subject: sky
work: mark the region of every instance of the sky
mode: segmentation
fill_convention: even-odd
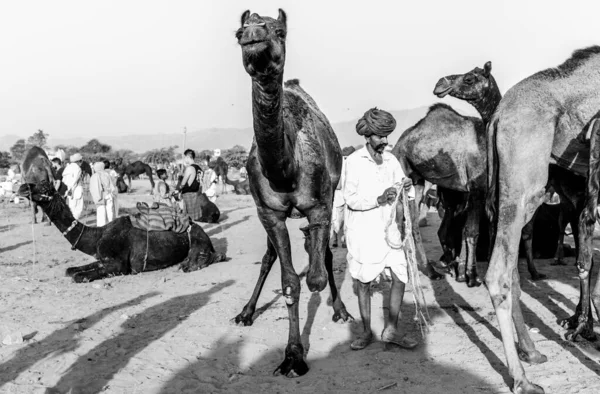
[[[0,2],[0,135],[29,136],[39,128],[54,137],[181,133],[184,126],[190,131],[208,128],[249,127],[252,119],[250,78],[243,69],[240,49],[234,36],[244,10],[275,17],[281,7],[289,15],[285,79],[298,78],[332,123],[358,118],[371,107],[395,110],[420,107],[443,101],[468,114],[475,113],[471,107],[452,98],[437,99],[431,92],[441,76],[466,72],[489,61],[502,93],[522,79],[540,70],[560,64],[576,49],[600,43],[599,1],[509,0],[491,2],[463,0],[396,1],[250,0],[144,0],[96,1],[31,0]]]

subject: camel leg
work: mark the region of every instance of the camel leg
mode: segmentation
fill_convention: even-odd
[[[91,270],[99,268],[99,262],[93,262],[95,263],[87,264],[82,266],[74,267],[70,267],[66,269],[65,274],[67,276],[68,276],[72,277],[74,274]]]
[[[121,264],[110,262],[112,263],[105,263],[100,261],[81,267],[73,267],[81,269],[77,272],[71,274],[67,273],[67,275],[71,276],[74,282],[79,283],[89,282],[111,276],[125,274],[119,269]],[[90,269],[83,269],[87,267]]]
[[[464,231],[464,237],[466,245],[466,272],[466,280],[468,288],[469,287],[481,286],[481,281],[477,274],[476,263],[477,262],[476,251],[479,234],[479,225],[481,208],[480,207],[481,196],[476,196],[472,192],[471,203],[467,213],[467,219]]]
[[[250,299],[243,309],[241,313],[234,318],[236,324],[242,324],[245,326],[249,326],[253,324],[253,315],[255,311],[257,302],[267,277],[273,265],[277,258],[277,254],[275,248],[268,237],[267,239],[267,250],[264,255],[262,260],[260,274],[254,290]]]
[[[289,328],[288,343],[285,350],[285,357],[282,363],[275,369],[274,374],[280,374],[291,378],[304,375],[309,370],[304,358],[304,350],[301,340],[299,326],[299,309],[298,305],[300,294],[300,280],[292,264],[289,234],[285,223],[286,213],[271,210],[263,206],[257,207],[259,217],[280,260],[282,279],[282,292],[288,310]],[[325,233],[324,242],[328,241],[328,228],[322,228]],[[310,268],[307,281],[311,274]],[[327,213],[325,219],[329,219]],[[325,275],[325,286],[327,279]]]
[[[342,321],[343,322],[349,322],[355,320],[347,311],[344,304],[341,299],[340,295],[339,295],[333,272],[333,255],[331,251],[328,246],[326,253],[325,264],[327,272],[328,277],[328,281],[330,288],[333,304],[334,314],[332,318],[334,322]]]
[[[37,204],[34,202],[31,204],[32,208],[33,224],[37,224],[37,219],[36,215],[38,210],[37,208]]]
[[[445,277],[437,271],[447,273],[448,267],[441,262],[434,267],[430,261],[427,258],[423,244],[418,223],[418,211],[416,201],[414,200],[409,201],[409,212],[408,216],[412,222],[412,234],[414,239],[417,259],[420,271],[432,280],[438,280]]]
[[[525,249],[526,258],[527,266],[532,281],[542,280],[546,278],[546,274],[540,274],[537,270],[534,263],[533,254],[533,230],[536,214],[537,216],[537,210],[532,219],[525,225],[522,231],[521,238],[523,242]]]
[[[486,283],[495,309],[499,324],[510,375],[514,380],[513,393],[544,393],[542,388],[529,382],[526,376],[515,345],[512,321],[516,321],[518,326],[521,326],[522,316],[518,316],[515,320],[515,315],[521,315],[520,308],[513,309],[518,294],[513,294],[513,276],[517,266],[519,243],[522,228],[526,221],[525,207],[518,201],[509,201],[504,203],[501,201],[498,212],[498,227],[491,260],[486,277]],[[513,191],[509,191],[508,195],[515,195]],[[521,341],[525,341],[524,336]]]
[[[512,312],[513,321],[517,335],[518,341],[518,347],[517,349],[520,360],[532,364],[539,364],[547,361],[547,357],[536,350],[533,342],[530,337],[529,332],[524,322],[523,316],[520,304],[520,297],[521,293],[519,273],[517,268],[514,268],[512,276],[512,295],[513,293],[512,304],[513,309]]]
[[[566,265],[564,262],[564,239],[566,226],[568,222],[565,212],[564,213],[565,208],[562,202],[559,212],[558,220],[559,234],[557,248],[555,254],[554,261],[550,264],[554,266],[561,265]]]
[[[426,220],[427,209],[424,206],[424,197],[426,192],[425,187],[426,185],[422,184],[419,182],[414,185],[415,193],[415,203],[418,208],[418,212],[417,210],[418,215],[417,222],[419,226],[426,226],[427,223]],[[424,215],[422,214],[423,210],[425,213]]]
[[[130,174],[127,174],[128,181],[129,187],[127,192],[128,194],[131,193],[132,190],[131,181],[132,183],[131,176]]]

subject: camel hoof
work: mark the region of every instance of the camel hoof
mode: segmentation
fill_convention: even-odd
[[[483,283],[481,281],[476,275],[472,277],[470,275],[467,280],[467,285],[469,288],[478,287]]]
[[[547,278],[547,275],[535,272],[537,273],[533,274],[529,274],[531,275],[531,280],[533,281],[537,281],[542,280]]]
[[[459,274],[458,276],[457,274],[456,281],[462,283],[466,282],[466,275],[462,274]]]
[[[306,281],[308,288],[311,292],[320,292],[325,289],[328,283],[327,279],[327,275],[322,269],[320,272],[316,273],[310,268],[307,276]]]
[[[333,316],[332,317],[333,322],[338,322],[343,323],[350,322],[354,321],[354,320],[353,316],[348,313],[344,305],[342,305],[342,306],[339,310],[335,311]]]
[[[252,314],[248,314],[244,312],[242,312],[233,319],[236,325],[251,326],[253,323]]]
[[[293,378],[297,377],[302,376],[307,373],[309,369],[303,358],[303,348],[301,344],[289,344],[286,348],[284,361],[277,367],[273,374],[276,375],[283,375],[289,378]]]
[[[577,327],[578,323],[578,315],[574,315],[569,318],[564,319],[559,321],[559,325],[560,325],[564,328],[571,330],[573,330]]]
[[[438,272],[433,265],[431,261],[429,261],[427,265],[426,271],[425,274],[430,280],[439,280],[445,277],[444,276],[444,275]]]
[[[338,246],[338,244],[339,243],[335,242],[331,244],[332,249],[333,248],[337,248]]]
[[[342,246],[341,244],[342,248],[347,248],[347,246],[345,242],[342,242]]]
[[[513,391],[516,394],[544,394],[545,392],[543,388],[542,387],[527,381],[518,384],[514,386]]]
[[[548,360],[547,356],[543,355],[539,351],[535,350],[529,353],[526,352],[518,348],[517,348],[519,359],[524,362],[526,362],[532,364],[540,364],[544,363]]]
[[[75,283],[85,283],[90,282],[89,278],[82,273],[74,273],[76,274],[72,275],[72,278]]]
[[[68,267],[65,272],[65,276],[67,276],[72,277],[76,272],[77,274],[77,267]]]
[[[565,335],[565,339],[569,341],[575,342],[577,339],[578,334],[583,338],[589,341],[596,341],[597,337],[593,330],[593,326],[590,322],[586,321],[585,322],[579,323],[574,330],[569,330]]]

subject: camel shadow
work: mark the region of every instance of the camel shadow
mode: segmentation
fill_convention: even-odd
[[[68,322],[64,327],[52,333],[39,341],[30,343],[26,346],[18,350],[12,358],[0,365],[0,374],[2,378],[0,381],[0,388],[5,384],[15,379],[22,373],[41,360],[53,356],[57,356],[75,351],[80,344],[79,334],[80,330],[85,330],[91,328],[102,320],[107,316],[120,310],[138,305],[148,299],[156,296],[160,294],[159,292],[151,292],[120,304],[103,309],[86,317]],[[63,322],[55,322],[57,323],[64,324]]]
[[[283,359],[283,348],[264,351],[265,344],[240,338],[236,335],[225,334],[209,346],[209,351],[198,354],[195,360],[172,376],[159,390],[159,394],[173,394],[185,391],[194,392],[236,392],[253,393],[276,392],[327,392],[344,393],[349,392],[372,393],[386,390],[422,394],[442,391],[448,394],[486,392],[498,392],[498,387],[462,369],[437,363],[429,356],[426,342],[410,352],[377,341],[361,351],[350,350],[350,338],[342,338],[335,345],[306,358],[310,370],[306,375],[293,379],[272,375],[273,370]],[[314,292],[309,301],[309,311],[302,335],[302,341],[307,353],[309,345],[306,340],[313,326],[314,318],[311,314],[322,302],[320,295]],[[337,324],[330,322],[322,329],[339,329]],[[404,314],[409,315],[410,304],[402,307]],[[413,324],[409,324],[412,335],[419,329]],[[322,345],[315,337],[315,343]]]
[[[31,240],[27,241],[21,242],[5,248],[0,248],[0,253],[6,252],[17,249],[22,246],[30,244],[34,241]]]
[[[212,224],[202,223],[202,226],[206,233],[209,237],[220,233],[236,225],[246,221],[251,217],[250,215],[246,215],[240,219],[224,224],[216,223],[218,224]],[[212,227],[210,229],[206,230],[207,225],[209,225]]]
[[[235,280],[229,280],[214,286],[206,291],[172,298],[162,303],[150,307],[139,314],[131,317],[122,324],[123,330],[120,334],[106,340],[78,358],[53,388],[49,389],[47,393],[84,392],[101,392],[112,379],[116,373],[127,365],[130,359],[143,350],[153,342],[159,339],[179,325],[186,317],[209,303],[213,295],[225,288],[234,284]],[[98,358],[97,354],[106,354],[103,358]],[[94,376],[94,380],[90,380],[90,376]]]

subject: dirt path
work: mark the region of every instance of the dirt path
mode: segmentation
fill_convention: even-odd
[[[509,393],[508,378],[497,322],[485,287],[470,289],[449,279],[432,283],[421,277],[433,325],[420,347],[413,351],[387,349],[378,341],[359,353],[349,350],[349,343],[360,324],[333,324],[329,290],[311,295],[303,283],[300,307],[302,338],[308,352],[309,374],[295,380],[271,375],[281,360],[287,340],[287,314],[280,288],[280,271],[277,263],[266,282],[253,327],[239,327],[229,323],[246,302],[254,286],[267,239],[250,196],[223,195],[217,202],[224,217],[220,224],[204,226],[218,251],[225,251],[231,260],[187,275],[173,268],[134,276],[117,277],[85,284],[75,284],[62,275],[67,267],[93,262],[93,258],[73,250],[56,228],[38,224],[32,228],[27,210],[22,206],[0,205],[0,338],[15,332],[32,338],[21,344],[0,345],[0,393],[146,393],[210,393],[214,392],[251,393],[340,393],[351,392],[370,393],[392,384],[380,392],[421,393]],[[564,331],[555,321],[571,314],[578,300],[578,282],[574,266],[551,267],[548,260],[537,260],[538,268],[550,278],[541,282],[530,282],[525,267],[521,267],[525,321],[540,332],[531,334],[537,346],[550,359],[545,365],[525,366],[529,379],[543,386],[548,393],[600,393],[600,350],[591,342],[567,343],[563,338]],[[345,269],[345,249],[334,250],[336,278],[348,310],[355,317],[360,316],[351,278]],[[294,260],[298,273],[307,267],[308,260],[299,229],[305,221],[289,221]],[[373,332],[380,333],[383,327],[383,295],[389,284],[383,282],[373,288]],[[430,226],[422,228],[428,254],[434,259],[441,254],[435,234],[439,221],[436,213],[429,214]],[[147,181],[134,181],[134,195],[122,196],[121,206],[133,207],[136,200],[149,201]],[[416,337],[421,335],[413,320],[414,307],[410,291],[405,298],[403,327]]]

